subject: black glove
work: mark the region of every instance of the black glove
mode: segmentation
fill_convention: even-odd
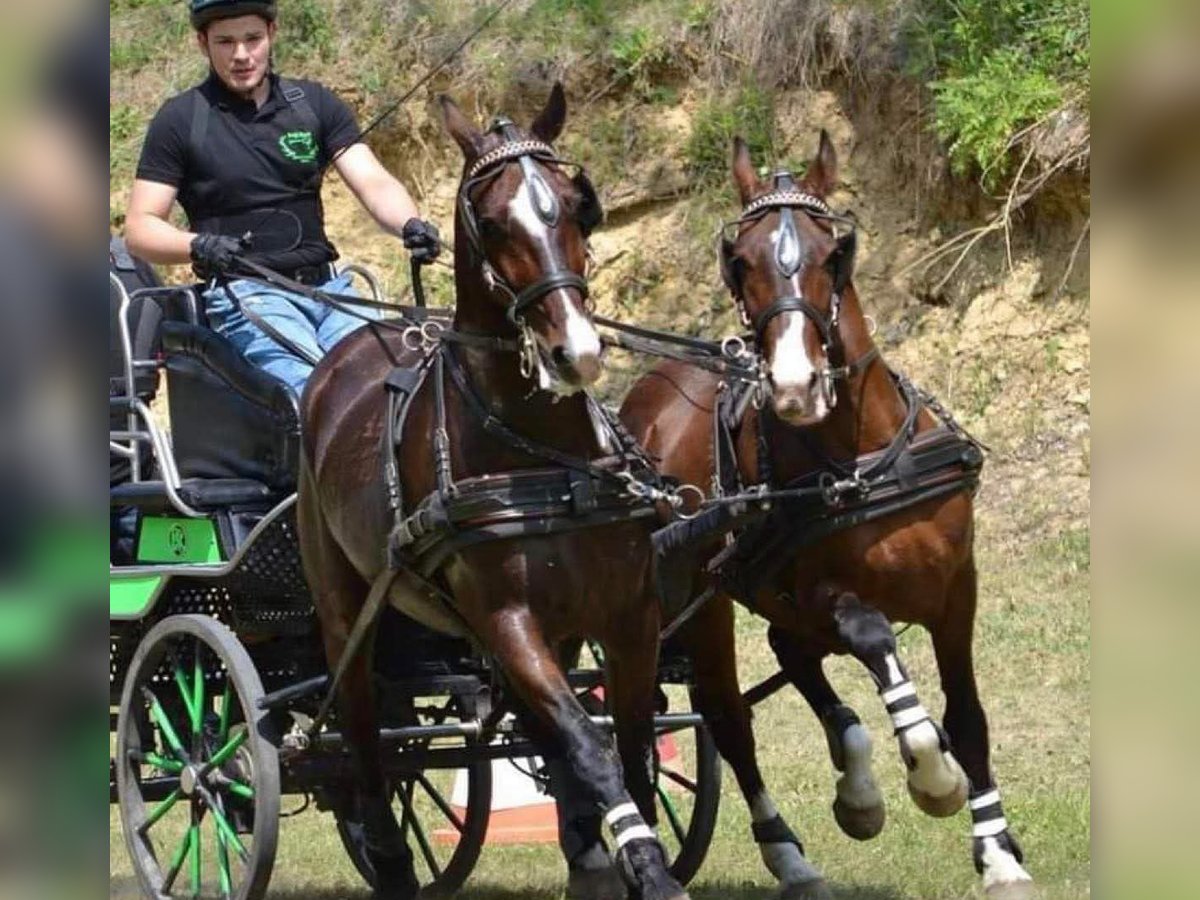
[[[410,251],[413,259],[422,264],[432,263],[439,256],[441,243],[438,229],[431,223],[413,216],[404,224],[401,234],[404,247]]]
[[[246,249],[243,239],[225,235],[203,233],[198,235],[191,241],[190,252],[194,270],[199,277],[206,279],[219,275],[228,275],[236,268],[235,255],[242,253]]]

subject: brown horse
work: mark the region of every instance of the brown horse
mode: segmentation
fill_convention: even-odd
[[[867,667],[891,716],[913,799],[930,816],[953,815],[970,798],[975,864],[989,893],[1025,897],[1032,887],[1017,843],[1006,824],[989,764],[988,728],[977,694],[972,661],[972,637],[976,597],[971,490],[957,482],[935,495],[801,544],[782,533],[759,535],[778,542],[777,566],[757,556],[758,577],[738,600],[769,620],[769,641],[788,679],[797,687],[824,724],[834,765],[840,771],[833,811],[844,832],[860,840],[875,836],[884,825],[884,802],[871,774],[871,741],[855,713],[842,703],[822,672],[823,656],[850,652]],[[824,131],[818,153],[798,185],[784,172],[771,184],[757,178],[744,142],[734,144],[733,175],[744,209],[734,241],[722,238],[722,272],[747,324],[754,328],[769,403],[747,410],[732,432],[741,483],[779,485],[812,484],[816,473],[832,471],[853,492],[864,465],[905,447],[924,447],[949,431],[885,365],[875,347],[851,280],[855,231],[840,235],[824,199],[836,182],[836,156]],[[711,375],[675,362],[664,364],[636,384],[622,408],[622,419],[661,465],[662,472],[692,484],[711,484],[716,470],[712,423],[721,384]],[[680,632],[698,666],[701,704],[723,755],[732,765],[757,821],[774,814],[755,761],[749,711],[737,692],[729,600],[722,594]],[[926,714],[896,652],[891,621],[919,622],[931,633],[946,701],[944,732]],[[777,519],[776,533],[803,526],[803,520]],[[810,877],[812,869],[792,855],[797,878]]]
[[[451,332],[424,335],[456,378],[428,378],[415,393],[396,449],[401,497],[417,501],[443,489],[436,472],[452,472],[455,486],[504,473],[563,478],[569,471],[546,458],[598,461],[607,454],[585,394],[577,392],[601,374],[600,345],[586,301],[586,238],[600,214],[594,193],[584,177],[570,178],[550,145],[562,130],[567,110],[560,85],[526,133],[505,119],[480,132],[446,97],[441,100],[445,126],[466,156],[455,222],[456,307]],[[645,900],[676,900],[687,896],[667,871],[663,849],[642,816],[653,819],[654,793],[650,778],[659,612],[649,580],[648,518],[613,517],[608,523],[579,530],[538,531],[459,546],[430,577],[448,600],[440,609],[418,581],[401,576],[390,592],[389,602],[432,625],[470,635],[497,664],[506,685],[556,752],[588,819],[607,822],[620,866],[613,866],[597,827],[584,840],[570,841],[571,892],[585,896],[625,896],[623,880]],[[299,491],[299,528],[305,568],[316,602],[329,666],[337,667],[370,586],[384,568],[392,518],[385,475],[385,378],[421,361],[412,336],[365,327],[337,346],[318,366],[303,395],[304,453]],[[340,722],[357,770],[367,852],[377,874],[380,897],[415,897],[412,859],[391,810],[380,750],[371,654],[364,647],[346,671],[337,695]],[[610,737],[593,723],[574,696],[558,660],[561,647],[582,636],[599,640],[606,652],[619,760]],[[404,654],[405,647],[379,646],[374,652]]]

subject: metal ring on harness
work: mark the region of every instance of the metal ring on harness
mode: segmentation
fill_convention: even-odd
[[[413,352],[417,352],[421,350],[423,345],[423,337],[421,327],[416,325],[405,328],[401,333],[401,342],[405,349]]]
[[[726,356],[733,360],[742,360],[746,358],[750,355],[744,339],[737,335],[731,335],[722,339],[720,345],[721,352]]]
[[[676,515],[681,519],[686,520],[692,520],[702,512],[702,505],[706,497],[705,493],[698,487],[688,483],[678,485],[674,490],[674,495],[679,501],[678,506],[672,504]],[[697,507],[695,511],[691,513],[683,511],[683,497],[688,491],[693,492],[697,499]]]
[[[446,330],[444,325],[440,321],[433,319],[428,319],[419,326],[419,330],[421,337],[425,344],[431,346],[441,341],[443,335]]]

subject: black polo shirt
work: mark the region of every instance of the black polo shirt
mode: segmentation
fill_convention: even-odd
[[[255,235],[252,253],[266,264],[285,269],[337,259],[337,253],[325,235],[320,197],[321,173],[335,152],[361,139],[354,115],[345,103],[318,82],[288,79],[301,90],[316,119],[317,133],[312,133],[313,121],[285,97],[278,76],[270,74],[271,92],[261,107],[229,91],[214,73],[203,83],[168,100],[151,120],[135,177],[173,186],[193,230],[239,235],[250,229]],[[207,100],[208,108],[198,136],[196,104]]]

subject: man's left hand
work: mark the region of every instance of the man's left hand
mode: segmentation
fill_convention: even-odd
[[[404,224],[401,234],[404,247],[410,251],[414,260],[422,264],[432,263],[439,256],[441,244],[438,229],[431,223],[413,216]]]

